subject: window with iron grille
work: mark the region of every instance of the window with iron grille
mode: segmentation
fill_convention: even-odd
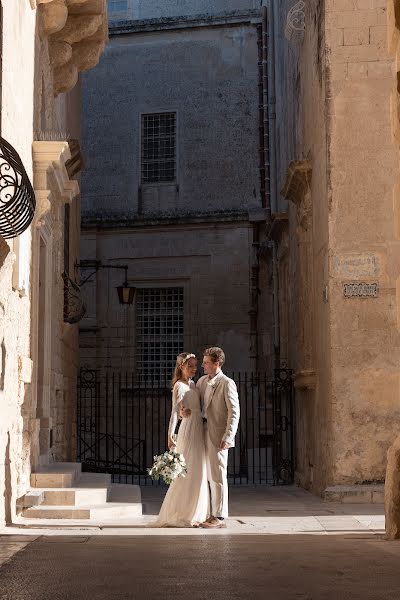
[[[151,183],[163,183],[174,182],[176,178],[176,113],[173,112],[169,113],[162,113],[146,114],[142,115],[141,128],[141,180],[142,184]]]
[[[128,0],[108,0],[108,9],[110,13],[126,12],[128,7]]]
[[[169,379],[173,372],[177,355],[183,351],[183,319],[184,301],[183,288],[179,287],[161,288],[138,289],[136,293],[136,364],[138,374],[150,379]]]

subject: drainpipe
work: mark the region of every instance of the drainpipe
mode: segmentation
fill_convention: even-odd
[[[263,6],[261,11],[262,23],[262,65],[264,129],[264,144],[266,189],[268,190],[266,197],[267,220],[266,225],[268,231],[270,227],[272,212],[276,212],[277,208],[276,157],[276,120],[275,71],[274,26],[274,11],[273,6],[274,0],[270,0],[268,6]],[[274,240],[270,239],[268,244],[272,251],[272,283],[273,305],[273,335],[274,357],[274,368],[280,368],[280,337],[279,314],[279,288],[277,246]]]
[[[271,220],[271,198],[270,175],[270,147],[269,124],[269,107],[268,100],[269,96],[268,81],[268,38],[267,15],[267,9],[264,5],[261,12],[262,20],[262,47],[261,51],[262,63],[262,71],[263,127],[264,166],[265,188],[265,206],[267,213],[267,225],[269,225]]]

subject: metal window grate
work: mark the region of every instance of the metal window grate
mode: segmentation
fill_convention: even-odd
[[[110,13],[125,12],[127,11],[128,5],[128,0],[108,0],[108,9]]]
[[[184,303],[183,288],[177,287],[161,288],[138,289],[136,300],[136,364],[138,373],[150,379],[162,378],[171,376],[175,365],[176,355],[183,351],[183,317]]]
[[[176,113],[155,113],[142,115],[141,160],[141,177],[142,183],[154,183],[171,182],[175,181],[176,175]]]

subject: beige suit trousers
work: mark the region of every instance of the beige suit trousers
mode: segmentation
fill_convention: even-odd
[[[206,455],[207,471],[207,476],[210,488],[211,498],[210,509],[211,507],[211,514],[215,517],[219,517],[228,518],[228,490],[227,475],[228,453],[228,449],[224,450],[220,450],[211,442],[206,422],[204,425],[204,434]]]

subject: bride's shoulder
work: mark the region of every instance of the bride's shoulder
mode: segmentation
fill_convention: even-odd
[[[174,385],[173,390],[183,389],[187,389],[188,387],[188,386],[185,382],[178,380]]]

